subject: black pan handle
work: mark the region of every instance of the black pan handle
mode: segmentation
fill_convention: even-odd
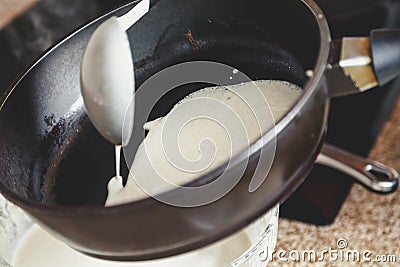
[[[375,73],[377,79],[380,86],[384,85],[396,77],[400,74],[400,29],[379,29],[377,30],[373,30],[370,37],[372,58],[373,58],[373,66]]]
[[[400,29],[379,29],[372,31],[370,37],[345,37],[339,40],[336,40],[331,43],[330,54],[328,61],[327,79],[329,84],[329,92],[332,97],[350,94],[364,91],[375,87],[384,85],[396,77],[400,74]]]

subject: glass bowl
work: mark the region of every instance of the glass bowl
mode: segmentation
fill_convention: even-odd
[[[19,208],[8,201],[0,194],[0,267],[55,267],[93,267],[151,267],[160,266],[165,267],[172,266],[176,267],[187,266],[195,267],[199,266],[216,267],[231,266],[248,267],[265,267],[276,244],[278,224],[279,204],[264,215],[245,228],[224,239],[205,247],[186,253],[162,259],[139,262],[115,262],[93,258],[75,251],[49,234],[34,222]]]

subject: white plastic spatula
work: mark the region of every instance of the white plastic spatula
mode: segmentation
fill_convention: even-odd
[[[115,145],[123,145],[129,140],[132,128],[134,111],[133,95],[135,88],[134,69],[129,41],[126,31],[144,15],[147,13],[150,7],[150,0],[143,0],[134,7],[134,8],[124,15],[120,17],[111,17],[100,25],[93,33],[88,43],[82,59],[81,70],[81,90],[88,115],[92,123],[102,136]]]

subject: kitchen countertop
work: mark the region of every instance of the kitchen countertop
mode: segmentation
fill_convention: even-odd
[[[280,219],[278,239],[274,260],[267,266],[361,266],[400,266],[400,191],[387,195],[380,195],[367,190],[359,184],[354,184],[335,221],[330,226],[317,226],[285,219]],[[381,132],[370,154],[370,158],[386,164],[400,171],[400,115],[400,100],[398,100],[392,113]],[[305,250],[315,250],[318,259],[324,251],[330,248],[337,251],[339,259],[335,262],[329,260],[329,254],[325,254],[325,261],[318,261],[301,260],[301,256]],[[363,260],[362,255],[367,249],[371,254],[366,256],[374,260],[376,255],[395,255],[398,263],[367,262]],[[341,254],[347,254],[357,250],[356,254],[361,253],[361,262],[340,260]],[[281,252],[282,258],[288,258],[290,253],[294,259],[300,254],[300,261],[289,260],[285,263],[279,260],[279,250],[286,251],[286,256]],[[346,245],[344,249],[338,249],[338,242],[340,246]],[[336,258],[336,254],[332,254],[332,259]],[[342,258],[346,259],[346,255]],[[291,252],[293,250],[298,252]]]

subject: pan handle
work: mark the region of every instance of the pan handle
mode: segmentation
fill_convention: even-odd
[[[331,44],[326,74],[329,86],[329,93],[331,97],[340,96],[364,91],[375,87],[384,85],[389,82],[400,74],[400,29],[378,29],[371,31],[370,37],[345,37],[341,39],[333,41]]]
[[[317,159],[317,163],[340,171],[350,176],[363,185],[376,192],[383,193],[389,193],[393,192],[397,189],[399,176],[398,172],[392,168],[375,161],[361,157],[329,144],[324,144],[320,154]]]

